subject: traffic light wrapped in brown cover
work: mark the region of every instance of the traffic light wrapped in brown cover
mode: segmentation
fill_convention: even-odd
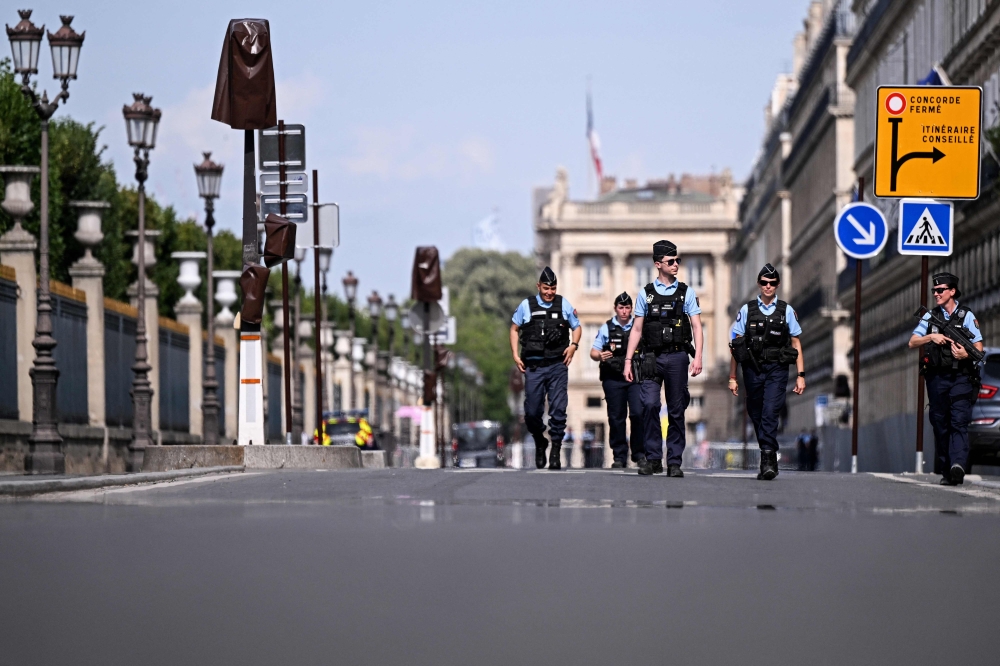
[[[257,263],[246,267],[240,279],[240,286],[243,293],[243,300],[240,312],[241,322],[255,325],[261,323],[263,311],[265,292],[270,272],[268,268]]]
[[[432,246],[416,247],[416,254],[413,266],[411,296],[413,300],[424,302],[435,302],[441,300],[442,294],[439,253],[436,247]]]
[[[264,246],[263,258],[266,266],[272,267],[285,261],[294,258],[296,234],[296,224],[280,216],[270,213],[265,219],[264,224],[266,236]]]
[[[221,56],[211,118],[229,125],[232,129],[264,129],[275,126],[277,122],[274,74],[268,21],[264,19],[234,19],[229,22]]]

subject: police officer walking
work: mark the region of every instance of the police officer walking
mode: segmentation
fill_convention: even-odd
[[[556,292],[557,279],[550,267],[546,266],[537,282],[538,294],[533,298],[523,300],[513,315],[510,331],[510,343],[514,362],[525,377],[525,425],[535,441],[536,453],[536,468],[545,467],[548,442],[545,437],[545,425],[542,419],[547,396],[549,405],[548,428],[552,446],[549,458],[549,470],[561,470],[560,451],[566,427],[568,368],[579,345],[582,332],[576,313],[572,305]]]
[[[629,337],[624,374],[626,380],[633,381],[632,359],[641,342],[643,346],[640,391],[643,411],[645,460],[639,460],[639,475],[649,475],[663,472],[663,440],[660,416],[660,396],[661,384],[665,392],[669,422],[667,434],[667,474],[671,477],[684,477],[680,467],[686,440],[684,412],[689,403],[688,375],[697,376],[702,370],[703,335],[698,299],[693,289],[677,279],[681,260],[673,243],[662,239],[653,245],[653,260],[659,276],[644,288],[637,298],[634,322]]]
[[[611,468],[626,468],[631,443],[631,457],[634,462],[645,460],[643,413],[639,382],[625,380],[624,371],[629,334],[633,324],[631,296],[624,291],[614,301],[615,316],[602,325],[593,343],[590,355],[593,360],[600,362],[600,376],[607,406],[609,426],[609,438],[614,460]],[[631,418],[631,438],[626,438],[625,429],[627,415]]]
[[[910,348],[924,347],[921,356],[921,372],[925,378],[929,404],[929,419],[933,429],[935,444],[935,473],[942,474],[941,485],[962,485],[968,466],[969,447],[968,428],[971,418],[973,404],[978,395],[980,381],[979,368],[966,349],[943,331],[941,326],[931,321],[932,317],[946,323],[953,318],[957,325],[955,334],[962,335],[976,350],[983,351],[983,338],[974,314],[956,300],[961,296],[958,278],[949,272],[933,275],[933,293],[936,306],[922,317],[908,343]]]
[[[738,397],[737,362],[742,365],[745,388],[747,392],[746,407],[754,427],[760,450],[760,471],[756,479],[772,481],[778,474],[778,442],[776,438],[781,412],[785,404],[789,365],[794,362],[798,371],[793,392],[801,395],[806,388],[803,357],[800,339],[802,331],[793,307],[775,296],[780,282],[779,272],[769,262],[758,273],[759,296],[741,307],[732,331],[732,355],[728,386],[733,395]]]

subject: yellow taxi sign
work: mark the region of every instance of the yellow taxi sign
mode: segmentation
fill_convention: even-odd
[[[980,138],[982,111],[982,88],[971,86],[882,86],[877,89],[877,104],[874,173],[874,192],[877,197],[922,197],[944,199],[974,199],[979,197],[981,151]]]

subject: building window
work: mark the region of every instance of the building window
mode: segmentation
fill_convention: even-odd
[[[636,279],[636,288],[637,292],[642,290],[645,286],[653,281],[654,277],[653,265],[651,258],[638,258],[634,260],[634,264]]]
[[[587,404],[586,402],[588,408],[600,408],[602,400],[600,396],[588,396],[587,399]]]
[[[584,289],[590,291],[600,291],[603,286],[602,281],[604,260],[598,257],[593,257],[583,259],[584,275]]]
[[[697,396],[691,396],[690,399],[689,407],[694,408],[702,408],[704,405],[704,397],[699,395]]]
[[[685,258],[685,264],[687,272],[687,278],[686,283],[690,286],[696,288],[700,288],[704,286],[704,261],[702,257]]]

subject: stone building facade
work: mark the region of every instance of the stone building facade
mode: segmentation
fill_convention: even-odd
[[[700,439],[724,439],[729,405],[725,384],[729,356],[728,345],[731,277],[726,252],[739,224],[737,216],[742,188],[733,183],[728,171],[709,176],[686,175],[642,184],[628,180],[620,188],[614,178],[606,178],[597,200],[570,200],[567,172],[560,167],[553,187],[536,189],[534,197],[534,224],[535,252],[540,268],[549,264],[558,275],[560,293],[575,306],[584,330],[579,351],[570,369],[568,419],[576,440],[571,462],[582,465],[581,435],[588,431],[607,446],[607,419],[597,364],[589,358],[589,350],[601,325],[613,315],[613,297],[624,291],[635,296],[656,274],[651,255],[653,242],[665,238],[677,244],[682,259],[681,280],[693,286],[700,300],[705,341],[703,374],[690,382],[691,403],[686,413],[688,444]],[[605,464],[611,464],[610,450],[605,451]]]

